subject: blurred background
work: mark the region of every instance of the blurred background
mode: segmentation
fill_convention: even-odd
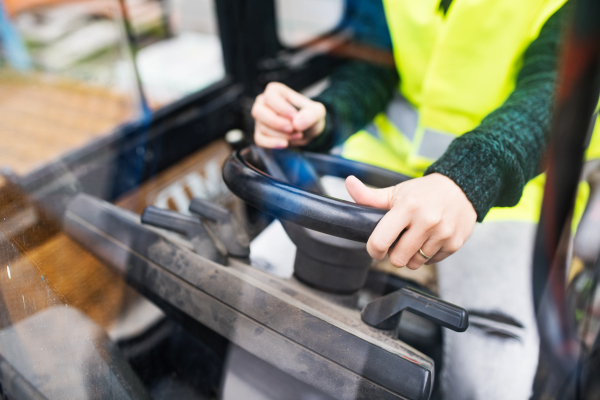
[[[221,166],[232,150],[246,143],[253,124],[249,111],[255,98],[269,81],[279,81],[310,96],[327,87],[327,77],[336,67],[352,58],[390,66],[393,62],[389,47],[380,48],[382,27],[356,24],[358,14],[366,23],[383,19],[382,1],[368,0],[0,0],[0,373],[6,334],[15,326],[30,322],[42,338],[50,325],[43,311],[65,307],[76,309],[98,325],[93,328],[116,343],[153,398],[215,399],[216,371],[202,369],[212,363],[218,367],[223,358],[208,351],[201,342],[130,286],[126,277],[89,253],[60,230],[67,200],[79,193],[86,193],[139,215],[149,204],[186,214],[192,197],[200,197],[233,210],[242,217],[251,236],[255,236],[269,222],[249,213],[222,183]],[[598,255],[578,256],[565,246],[572,305],[581,328],[581,342],[591,348],[600,329],[600,291],[595,290],[599,275],[593,270]],[[51,334],[63,341],[84,337],[88,330],[71,330],[68,321],[53,317],[58,327]],[[435,292],[437,279],[432,269],[423,268],[409,277]],[[39,337],[32,337],[28,351],[37,352]],[[392,275],[399,272],[382,262],[381,269]],[[65,384],[78,391],[83,384],[74,380]],[[600,174],[595,174],[596,187],[600,187]],[[97,387],[111,391],[109,383]],[[592,220],[590,231],[598,232]],[[589,240],[600,242],[598,234]]]
[[[0,150],[0,165],[9,167],[18,174],[25,174],[70,150],[74,149],[93,139],[109,133],[118,126],[127,122],[141,119],[148,110],[157,110],[223,79],[226,75],[214,0],[3,0],[0,21],[0,139],[3,144]],[[344,0],[276,0],[278,37],[284,46],[296,47],[332,30],[341,20],[344,10]]]
[[[14,359],[36,357],[39,348],[60,348],[39,373],[45,375],[59,370],[69,378],[40,382],[47,393],[64,393],[55,398],[101,398],[116,391],[114,382],[89,382],[88,375],[98,373],[96,359],[78,362],[77,353],[90,337],[105,338],[109,349],[116,343],[153,398],[216,399],[223,360],[128,285],[123,274],[104,264],[60,230],[67,199],[80,192],[88,193],[139,214],[149,204],[186,213],[191,197],[204,197],[234,209],[240,207],[221,180],[220,167],[233,148],[222,138],[231,130],[238,139],[247,122],[250,102],[270,79],[285,81],[300,90],[324,78],[339,60],[325,55],[332,47],[327,41],[342,31],[351,9],[345,0],[276,0],[272,2],[223,0],[0,0],[0,372],[12,348],[22,350]],[[94,322],[81,324],[81,315]],[[69,371],[68,362],[81,367]],[[0,381],[0,398],[6,394]],[[109,362],[108,373],[117,368]]]

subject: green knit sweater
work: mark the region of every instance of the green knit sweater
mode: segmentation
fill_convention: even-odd
[[[426,170],[425,174],[440,173],[452,179],[464,192],[473,205],[481,222],[492,207],[509,207],[517,204],[526,183],[540,173],[540,163],[547,143],[557,71],[558,51],[567,8],[565,5],[545,23],[538,38],[532,42],[524,55],[523,65],[517,78],[516,87],[505,103],[486,117],[477,128],[455,139],[444,154]],[[328,151],[368,124],[379,112],[383,111],[397,89],[399,80],[396,69],[354,60],[347,62],[334,71],[330,78],[330,87],[314,99],[323,103],[327,110],[326,125],[323,133],[307,146],[306,150],[319,151]],[[440,7],[447,11],[450,1],[443,0]]]

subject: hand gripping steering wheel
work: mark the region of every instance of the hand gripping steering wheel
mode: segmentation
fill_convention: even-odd
[[[318,283],[323,276],[323,269],[330,269],[329,276],[342,281],[338,286],[333,285],[326,289],[345,287],[355,290],[357,281],[365,282],[359,273],[350,281],[344,281],[344,277],[353,274],[352,268],[348,267],[356,257],[357,246],[350,241],[366,243],[377,224],[387,211],[357,204],[327,196],[321,186],[318,175],[329,175],[345,178],[350,175],[354,175],[366,184],[377,187],[393,186],[411,178],[391,171],[333,156],[287,150],[267,150],[252,146],[234,152],[226,161],[223,168],[224,181],[233,193],[249,204],[281,220],[285,227],[287,221],[313,231],[298,232],[298,228],[286,227],[288,233],[299,247],[305,245],[312,249],[312,256],[320,257],[319,261],[313,258],[303,269],[305,283]],[[382,329],[392,329],[397,325],[402,311],[407,310],[448,328],[462,332],[468,328],[468,312],[462,308],[439,299],[429,294],[407,287],[371,301],[363,310],[360,317],[366,324]],[[330,263],[333,258],[340,260],[345,269],[340,272],[335,270],[336,266]],[[299,279],[297,254],[295,276]],[[348,239],[337,243],[337,238]],[[322,236],[318,232],[326,234]]]
[[[350,175],[354,175],[366,184],[377,187],[393,186],[411,178],[388,170],[338,157],[314,153],[303,153],[287,150],[267,150],[254,147],[248,147],[233,153],[226,162],[223,169],[223,179],[233,193],[249,204],[275,217],[307,228],[334,236],[351,240],[366,243],[377,224],[387,211],[326,196],[320,187],[317,174],[335,176],[345,178]]]

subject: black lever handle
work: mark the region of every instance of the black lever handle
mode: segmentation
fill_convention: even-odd
[[[170,210],[162,209],[152,206],[147,206],[142,214],[141,219],[142,223],[186,235],[192,244],[196,253],[206,258],[226,266],[227,260],[227,252],[224,245],[215,234],[205,227],[200,218],[193,216],[184,215]]]
[[[423,317],[439,325],[453,330],[459,332],[464,332],[468,327],[468,313],[465,309],[444,301],[436,297],[420,291],[411,287],[404,287],[404,288],[372,301],[364,308],[361,314],[362,321],[367,324],[376,328],[389,330],[393,329],[397,326],[402,312],[406,310]]]
[[[231,216],[231,212],[225,208],[200,198],[194,198],[191,202],[189,208],[190,211],[201,216],[202,217],[213,222],[229,222]]]
[[[238,258],[248,258],[250,253],[249,246],[249,238],[243,225],[235,216],[235,215],[225,208],[200,198],[194,198],[189,207],[190,211],[214,223],[217,235],[222,241],[229,255]]]

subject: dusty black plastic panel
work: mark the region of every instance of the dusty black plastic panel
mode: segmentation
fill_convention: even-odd
[[[428,399],[432,388],[433,368],[431,360],[407,346],[361,324],[358,314],[354,326],[338,322],[318,307],[330,308],[325,301],[310,306],[294,299],[289,288],[277,289],[285,281],[248,267],[253,273],[243,273],[244,269],[225,267],[209,261],[174,243],[140,224],[138,217],[109,204],[86,195],[79,195],[68,207],[64,222],[66,232],[90,251],[125,274],[128,280],[142,291],[151,293],[198,322],[202,323],[253,354],[331,395],[341,399]]]

